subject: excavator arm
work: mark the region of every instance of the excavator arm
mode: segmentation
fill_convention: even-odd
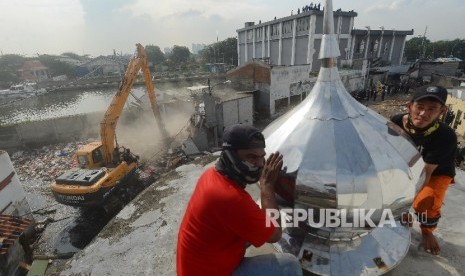
[[[144,79],[147,89],[147,91],[150,102],[152,109],[154,115],[159,129],[162,135],[163,142],[165,143],[167,142],[168,134],[161,119],[156,98],[155,89],[152,79],[148,64],[148,60],[146,52],[144,48],[141,44],[137,44],[138,55],[141,59],[142,64],[141,65],[141,69],[143,73]]]
[[[164,141],[166,141],[167,135],[166,131],[162,123],[155,96],[154,87],[148,65],[146,52],[144,48],[141,44],[136,44],[137,48],[137,55],[131,58],[124,76],[118,90],[106,111],[103,119],[100,124],[100,130],[104,162],[108,164],[112,162],[112,155],[115,148],[115,142],[116,126],[128,96],[135,81],[139,70],[142,70],[148,94],[153,112]]]

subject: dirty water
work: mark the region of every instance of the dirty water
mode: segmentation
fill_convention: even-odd
[[[0,99],[0,125],[4,125],[30,121],[44,120],[61,117],[105,111],[109,103],[118,89],[113,88],[63,91],[52,91],[44,94],[23,99],[7,100]],[[155,84],[155,90],[169,95],[176,95],[187,87],[199,82],[187,82],[171,83]],[[140,98],[145,94],[146,88],[142,85],[137,85],[132,88],[131,92],[134,96],[129,96],[127,100],[126,105],[136,102],[136,98]]]

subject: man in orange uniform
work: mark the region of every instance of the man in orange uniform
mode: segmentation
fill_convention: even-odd
[[[455,175],[455,165],[454,160],[457,147],[457,137],[455,133],[451,128],[440,121],[439,118],[447,112],[447,108],[445,104],[447,99],[447,90],[440,86],[430,85],[418,88],[415,92],[411,100],[407,105],[408,113],[394,116],[390,119],[405,130],[412,139],[419,150],[425,163],[425,180],[414,200],[413,207],[418,217],[420,223],[422,234],[422,241],[425,251],[435,255],[439,254],[440,249],[438,243],[432,232],[436,229],[441,213],[441,207],[449,184],[453,183],[453,179]]]
[[[223,150],[219,159],[214,168],[207,169],[199,179],[189,202],[178,233],[177,254],[177,275],[189,275],[302,275],[302,270],[296,257],[290,254],[270,254],[251,257],[243,257],[248,243],[258,247],[267,242],[276,242],[281,239],[281,227],[275,227],[266,214],[265,209],[278,209],[274,188],[280,170],[282,166],[282,155],[273,152],[265,162],[265,139],[259,130],[251,126],[245,125],[235,125],[226,130],[223,137]],[[246,185],[260,181],[261,202],[262,208],[257,205],[245,189]]]

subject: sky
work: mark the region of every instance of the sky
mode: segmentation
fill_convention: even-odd
[[[31,57],[43,54],[60,54],[66,52],[71,52],[81,55],[87,54],[91,56],[110,55],[114,50],[118,53],[129,54],[134,52],[136,43],[156,45],[162,49],[176,45],[192,48],[192,43],[209,44],[237,35],[236,30],[244,27],[244,23],[249,21],[264,22],[277,18],[288,16],[304,5],[309,5],[311,1],[292,0],[160,0],[0,0],[0,54],[18,54]],[[385,29],[408,30],[414,29],[414,35],[407,38],[422,36],[427,26],[426,37],[432,41],[442,40],[465,39],[465,29],[461,21],[465,15],[465,0],[333,0],[333,9],[354,10],[358,14],[354,22],[355,28],[360,29],[370,26],[372,30],[379,29],[382,25]]]

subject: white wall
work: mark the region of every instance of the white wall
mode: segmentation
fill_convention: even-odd
[[[253,96],[246,97],[222,102],[223,115],[222,113],[223,119],[223,126],[226,128],[232,125],[240,123],[249,125],[253,124]]]
[[[276,111],[275,108],[275,102],[278,100],[287,98],[289,104],[291,96],[299,95],[302,93],[309,93],[314,86],[308,84],[316,82],[317,76],[310,76],[311,69],[311,65],[298,65],[294,66],[276,66],[271,68],[270,73],[270,116],[274,115]],[[363,88],[362,75],[360,70],[339,70],[340,76],[343,83],[348,92],[358,90]],[[297,85],[301,82],[301,86]]]
[[[31,212],[29,205],[27,202],[26,195],[21,185],[18,177],[9,156],[7,152],[3,151],[0,151],[0,182],[6,181],[7,184],[0,191],[0,211],[4,210],[3,214],[20,216],[32,213]],[[12,175],[10,182],[8,180],[11,173]]]
[[[276,66],[271,68],[270,73],[270,115],[275,114],[275,101],[280,99],[287,98],[291,97],[291,90],[290,88],[291,84],[300,82],[301,81],[305,82],[311,79],[309,75],[310,69],[311,69],[309,65],[297,65],[295,66]]]

